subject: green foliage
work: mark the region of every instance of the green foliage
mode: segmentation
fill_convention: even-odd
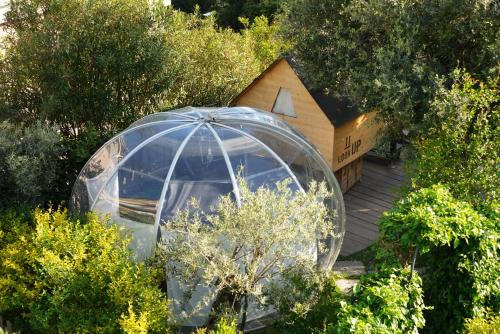
[[[46,202],[50,199],[57,182],[56,168],[59,156],[63,151],[60,135],[52,128],[39,123],[28,126],[21,124],[15,125],[4,120],[0,125],[0,194],[0,206],[24,203],[35,206]]]
[[[340,1],[322,0],[289,0],[286,7],[285,33],[295,44],[294,53],[298,62],[303,66],[311,84],[319,88],[326,88],[334,94],[346,95],[353,99],[364,111],[378,110],[390,125],[387,130],[392,138],[404,138],[402,130],[412,130],[427,111],[437,86],[435,82],[436,77],[448,76],[455,67],[462,67],[474,75],[484,78],[490,69],[499,63],[500,43],[497,34],[500,28],[499,8],[494,1],[412,0],[344,0]]]
[[[497,316],[493,316],[486,318],[480,318],[468,319],[466,320],[465,329],[464,333],[469,334],[498,334],[500,331],[500,315],[495,315]]]
[[[416,273],[411,274],[409,269],[391,269],[378,273],[362,276],[359,283],[353,287],[352,292],[346,295],[339,292],[333,278],[314,281],[307,281],[303,280],[295,286],[300,290],[305,288],[303,293],[308,295],[308,303],[297,306],[285,304],[279,309],[285,317],[278,325],[286,333],[362,333],[370,334],[418,333],[418,328],[422,328],[425,323],[423,312],[426,308],[424,307],[420,276]]]
[[[40,191],[53,194],[51,199],[57,203],[68,199],[71,187],[79,171],[90,156],[115,133],[123,129],[136,119],[161,107],[172,108],[188,105],[201,106],[216,106],[225,105],[258,75],[262,65],[253,50],[272,50],[264,39],[265,24],[255,26],[256,32],[250,37],[228,30],[217,29],[213,18],[202,19],[197,13],[188,15],[164,6],[159,1],[133,0],[94,1],[86,0],[21,0],[14,1],[7,15],[5,49],[0,59],[0,119],[9,119],[15,125],[40,123],[53,125],[61,135],[64,148],[51,162],[57,162],[55,167],[46,169],[47,175],[36,180],[40,185],[44,179],[51,183],[41,187]],[[20,180],[26,183],[33,181],[28,177]],[[0,174],[6,169],[0,166]],[[36,182],[34,192],[39,191]]]
[[[436,185],[413,192],[403,199],[390,211],[384,215],[380,222],[381,237],[387,247],[397,254],[403,263],[409,261],[409,257],[418,249],[421,264],[425,266],[424,287],[427,304],[435,308],[426,315],[427,322],[426,332],[453,333],[463,328],[464,318],[483,315],[489,307],[498,313],[500,307],[497,294],[500,289],[500,264],[498,260],[499,244],[500,209],[497,202],[485,203],[478,213],[470,204],[456,200],[446,188],[440,185]]]
[[[241,17],[246,17],[253,21],[255,17],[264,16],[268,18],[273,18],[275,14],[281,9],[280,0],[194,0],[173,0],[172,5],[177,9],[190,13],[194,12],[198,10],[202,13],[215,12],[217,24],[222,27],[229,27],[238,30],[244,28],[244,24],[238,19]]]
[[[407,269],[395,269],[391,271],[362,276],[359,284],[353,287],[352,294],[348,301],[341,302],[337,323],[328,325],[327,333],[391,334],[397,334],[418,333],[418,329],[424,327],[425,323],[423,312],[426,308],[423,301],[422,282],[417,273],[412,273]]]
[[[287,279],[284,284],[270,291],[269,296],[270,302],[278,309],[279,320],[275,325],[276,333],[321,333],[325,331],[327,324],[336,323],[337,319],[337,315],[336,310],[340,310],[340,305],[346,298],[338,288],[336,284],[337,276],[321,273],[313,275],[287,275]]]
[[[500,108],[498,90],[498,84],[500,76],[500,68],[497,68],[496,74],[484,83],[474,80],[470,75],[457,71],[454,76],[454,84],[450,90],[441,87],[425,120],[427,131],[425,135],[414,143],[415,156],[406,163],[416,185],[420,187],[426,187],[436,183],[441,183],[447,186],[455,197],[476,204],[486,200],[497,199],[500,182]]]
[[[228,29],[216,29],[213,17],[202,19],[198,14],[186,14],[167,10],[161,20],[161,24],[164,28],[168,37],[166,43],[168,47],[174,50],[167,61],[168,68],[177,74],[174,82],[166,88],[163,105],[170,108],[188,105],[197,106],[217,106],[226,105],[259,74],[260,63],[255,57],[251,40]]]
[[[76,136],[90,124],[99,130],[120,129],[128,125],[139,116],[149,112],[159,101],[161,94],[172,78],[165,65],[169,54],[164,32],[157,27],[153,10],[146,0],[122,0],[102,1],[80,0],[19,0],[12,2],[11,9],[6,15],[6,26],[8,33],[5,57],[0,65],[0,110],[11,117],[22,121],[45,120],[56,123],[65,135]]]
[[[196,334],[238,334],[243,333],[237,329],[237,323],[234,319],[229,321],[229,320],[225,318],[221,318],[216,324],[212,330],[208,330],[205,328],[197,330]]]
[[[259,16],[264,16],[271,19],[280,9],[280,0],[217,0],[215,8],[218,23],[222,26],[231,27],[234,29],[240,29],[244,27],[239,20],[240,17],[245,17],[251,20]]]
[[[272,284],[287,278],[283,274],[307,275],[317,272],[317,257],[330,250],[325,242],[318,241],[337,237],[329,210],[323,202],[331,196],[324,184],[311,183],[307,192],[293,193],[289,186],[291,180],[279,182],[274,189],[262,187],[253,192],[243,180],[239,178],[240,205],[229,195],[221,197],[212,215],[205,214],[196,206],[180,212],[177,216],[164,225],[170,236],[163,239],[158,248],[160,268],[166,267],[168,277],[174,277],[184,287],[183,298],[174,301],[181,308],[183,315],[190,316],[207,305],[209,301],[213,300],[210,306],[214,314],[227,313],[241,316],[240,329],[244,328],[248,306],[252,303],[258,306],[266,306],[266,298],[264,290],[272,288]],[[194,291],[201,286],[206,287],[213,291],[213,297],[207,298],[191,299]],[[194,311],[182,309],[190,302]]]
[[[35,210],[32,221],[10,212],[2,214],[0,220],[0,312],[14,323],[15,327],[29,332],[40,333],[56,332],[61,333],[89,332],[94,333],[164,333],[166,329],[167,303],[164,295],[157,287],[157,283],[153,278],[157,274],[141,264],[131,261],[132,255],[127,246],[128,242],[117,227],[108,227],[94,216],[88,216],[84,222],[69,219],[66,212],[62,210],[51,210],[45,211]],[[29,227],[33,222],[34,228]]]
[[[249,19],[240,17],[240,22],[245,26],[241,33],[250,40],[254,54],[261,64],[261,71],[265,70],[265,69],[283,53],[291,47],[291,44],[284,40],[283,36],[281,34],[281,27],[279,21],[274,21],[274,23],[270,24],[268,18],[264,16],[258,16],[254,18],[253,22]]]

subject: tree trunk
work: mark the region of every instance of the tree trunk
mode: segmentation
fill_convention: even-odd
[[[246,293],[243,297],[242,314],[242,315],[241,321],[239,325],[239,329],[242,333],[243,332],[246,322],[248,306],[248,296]]]

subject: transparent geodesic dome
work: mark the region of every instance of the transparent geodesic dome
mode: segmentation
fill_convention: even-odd
[[[103,145],[90,159],[81,171],[73,188],[70,207],[73,212],[91,211],[109,215],[112,221],[132,231],[133,240],[131,246],[142,260],[150,255],[154,246],[161,236],[161,225],[176,214],[178,210],[185,209],[192,198],[197,199],[202,209],[207,213],[221,195],[231,194],[236,202],[240,201],[236,176],[239,172],[252,190],[262,186],[274,187],[276,182],[289,178],[294,191],[306,190],[311,180],[326,181],[334,195],[328,204],[336,212],[333,228],[336,234],[343,236],[345,216],[341,191],[331,170],[318,151],[295,129],[271,114],[247,107],[219,108],[187,108],[152,114],[137,121]],[[320,257],[320,267],[331,268],[340,250],[342,237],[330,240],[328,251]]]
[[[328,240],[327,250],[317,256],[320,268],[331,269],[339,252],[344,232],[345,215],[341,191],[331,170],[318,151],[296,130],[272,114],[245,107],[223,108],[196,108],[188,107],[174,111],[162,112],[144,117],[106,143],[94,154],[81,171],[73,188],[70,207],[73,212],[93,211],[103,215],[109,215],[111,221],[130,230],[132,234],[131,246],[141,260],[150,255],[158,240],[168,232],[161,226],[175,215],[177,211],[185,209],[194,197],[205,212],[209,212],[221,195],[229,194],[239,204],[241,200],[236,175],[242,176],[252,190],[262,187],[274,188],[278,181],[291,179],[290,187],[295,191],[305,191],[312,180],[325,181],[334,195],[327,203],[335,213],[332,228],[339,237]],[[173,288],[176,282],[169,282],[169,294],[174,296],[181,293],[181,287]],[[201,325],[205,315],[198,313],[198,319],[193,318],[190,325]],[[200,297],[208,291],[201,290],[197,292]]]

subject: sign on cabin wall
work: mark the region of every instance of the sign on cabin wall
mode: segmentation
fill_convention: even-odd
[[[333,159],[333,170],[336,171],[360,157],[371,149],[372,149],[375,143],[377,134],[382,124],[374,122],[376,112],[364,114],[338,128],[335,129]]]

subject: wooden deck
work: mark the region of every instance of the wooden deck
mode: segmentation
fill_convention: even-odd
[[[340,255],[345,256],[352,254],[369,246],[377,239],[379,234],[378,227],[378,221],[382,213],[390,209],[399,197],[399,188],[405,184],[406,180],[405,176],[402,170],[402,163],[398,162],[391,166],[387,166],[373,162],[364,160],[362,179],[343,195],[346,209],[346,231],[341,250]]]

